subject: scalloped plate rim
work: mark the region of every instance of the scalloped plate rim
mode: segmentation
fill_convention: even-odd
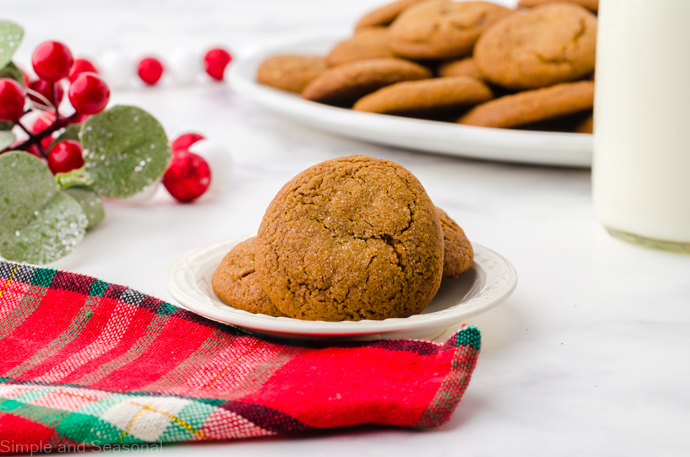
[[[170,265],[165,275],[166,286],[171,296],[187,310],[213,320],[276,336],[299,339],[306,337],[310,339],[317,338],[349,337],[371,335],[387,335],[425,330],[441,332],[454,324],[487,311],[498,305],[510,296],[517,284],[517,274],[511,263],[499,254],[481,245],[473,243],[475,250],[475,268],[483,270],[484,281],[477,293],[468,300],[435,312],[415,315],[405,318],[395,318],[380,320],[345,321],[339,322],[309,321],[255,314],[233,308],[221,302],[215,295],[211,296],[199,285],[199,281],[211,281],[202,270],[217,266],[224,255],[235,245],[253,235],[243,235],[206,244],[189,251]]]

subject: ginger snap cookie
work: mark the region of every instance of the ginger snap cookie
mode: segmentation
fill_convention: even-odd
[[[351,105],[360,98],[385,86],[404,81],[426,79],[432,77],[431,71],[423,66],[402,59],[392,58],[365,60],[347,63],[328,69],[309,84],[302,93],[303,99],[329,104],[343,106]]]
[[[483,76],[479,70],[473,58],[469,58],[449,61],[440,64],[437,72],[440,77],[465,76],[480,80],[483,80]]]
[[[398,114],[413,114],[418,113],[441,112],[470,107],[494,98],[491,89],[479,80],[463,76],[455,77],[436,78],[418,81],[402,82],[385,87],[362,98],[353,106],[353,110],[375,113]]]
[[[360,155],[338,158],[318,164],[300,173],[283,187],[270,204],[260,225],[256,251],[256,269],[264,289],[278,309],[290,317],[308,320],[336,321],[406,317],[421,312],[433,298],[439,288],[443,267],[443,232],[435,207],[420,182],[408,170],[393,162]]]
[[[576,127],[576,132],[581,133],[589,133],[589,134],[593,133],[593,114],[590,114],[590,115],[586,117],[581,122],[580,121]]]
[[[583,81],[572,83],[565,83],[546,88],[523,92],[502,97],[477,106],[472,109],[459,119],[460,124],[486,127],[505,128],[514,127],[568,115],[587,110],[592,109],[594,100],[594,83],[590,81]]]
[[[257,80],[261,83],[272,87],[290,92],[301,93],[308,84],[327,69],[328,65],[325,58],[320,56],[302,55],[281,55],[268,58],[260,65],[257,75]]]
[[[450,278],[456,278],[472,266],[474,253],[472,246],[461,227],[441,208],[437,207],[436,208],[443,230],[444,240],[444,258],[443,277]]]
[[[388,45],[388,29],[381,27],[371,27],[358,32],[354,36],[347,40],[338,43],[330,52],[326,58],[329,65],[333,66],[355,61],[380,58],[395,57]]]
[[[212,288],[219,298],[232,307],[253,313],[264,314],[272,316],[285,316],[273,304],[261,287],[255,269],[255,247],[256,237],[252,237],[237,245],[226,255],[212,276]]]
[[[455,2],[448,0],[431,0],[408,8],[390,25],[390,47],[396,55],[411,59],[447,59],[465,57],[471,54],[476,41],[485,29],[495,22],[511,14],[513,10],[492,3],[481,1]]]
[[[549,3],[557,3],[564,2],[573,3],[579,5],[588,9],[594,12],[598,12],[599,4],[599,0],[520,0],[517,7],[523,7],[530,8],[538,6]]]
[[[402,12],[410,6],[425,0],[400,0],[392,3],[387,4],[368,13],[359,20],[355,27],[356,32],[357,31],[375,26],[387,26],[397,18],[401,12]]]
[[[480,71],[490,82],[512,90],[523,90],[540,88],[560,83],[579,80],[593,72],[595,63],[597,28],[597,17],[583,7],[570,3],[555,3],[541,6],[525,12],[518,12],[490,27],[478,40],[474,52],[474,59]]]

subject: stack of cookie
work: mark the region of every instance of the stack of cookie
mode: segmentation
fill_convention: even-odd
[[[269,58],[259,67],[257,78],[259,82],[280,89],[301,94],[303,99],[366,112],[397,115],[456,122],[481,127],[563,130],[591,133],[594,86],[593,78],[595,62],[598,0],[522,0],[516,10],[483,1],[419,0],[399,0],[365,15],[359,22],[352,37],[336,45],[327,56],[280,55]]]
[[[421,184],[408,170],[390,161],[363,156],[350,156],[327,161],[305,170],[285,185],[272,201],[265,214],[256,237],[239,244],[228,253],[213,275],[212,286],[216,295],[229,305],[249,312],[308,320],[332,321],[401,318],[422,312],[435,296],[443,277],[454,278],[471,267],[473,250],[462,229],[442,210],[434,205]]]

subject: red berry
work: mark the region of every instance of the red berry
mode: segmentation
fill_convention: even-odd
[[[205,54],[204,59],[206,72],[214,79],[220,81],[224,80],[224,72],[228,64],[231,62],[232,58],[230,54],[225,49],[215,48],[210,50]]]
[[[23,78],[23,83],[24,85],[28,85],[31,79],[30,78],[26,71],[25,72],[23,68],[20,68]]]
[[[110,94],[109,88],[103,79],[94,73],[85,72],[78,75],[70,86],[68,94],[70,101],[76,112],[82,115],[87,114],[87,115],[99,113],[105,108],[109,100]]]
[[[22,86],[14,80],[7,78],[0,78],[0,121],[15,121],[24,115],[25,95]]]
[[[42,79],[49,81],[54,82],[67,77],[74,62],[71,52],[67,46],[57,41],[47,41],[37,46],[32,56],[32,62],[35,73]]]
[[[41,153],[37,145],[32,145],[25,151],[43,160],[45,160],[45,158]]]
[[[35,133],[38,133],[44,130],[53,124],[55,117],[52,113],[47,113],[42,116],[36,119],[32,127],[32,131]],[[41,140],[41,144],[46,150],[53,141],[52,135],[45,137]]]
[[[164,69],[163,64],[157,59],[152,57],[148,57],[141,60],[138,65],[138,74],[143,82],[149,85],[154,85],[158,83],[162,76]]]
[[[27,147],[26,152],[31,154],[41,159],[44,159],[43,155],[40,152],[40,151],[36,145],[32,145],[32,146]],[[12,144],[9,148],[9,150],[18,150],[15,148],[24,142],[24,140],[18,140],[12,143]]]
[[[79,142],[72,140],[65,140],[55,145],[50,151],[48,157],[48,165],[53,174],[69,172],[70,171],[82,167],[84,163],[81,146]]]
[[[196,154],[185,151],[178,151],[173,157],[168,169],[163,177],[162,182],[165,187],[174,198],[181,202],[191,202],[205,193],[209,186],[211,181],[211,171],[206,161],[201,157]]]
[[[58,107],[63,98],[64,94],[64,89],[60,83],[52,83],[48,81],[39,79],[30,83],[29,85],[29,89],[36,92],[42,96],[43,98],[29,92],[29,99],[36,104],[41,105],[46,105],[46,99],[49,103],[48,104],[54,107]],[[55,84],[55,92],[53,92],[53,84]]]
[[[86,59],[79,58],[75,60],[71,70],[69,74],[69,78],[70,82],[74,81],[78,75],[85,72],[98,73],[96,68],[93,63]]]
[[[187,150],[193,144],[201,140],[205,140],[205,137],[199,134],[195,133],[186,133],[177,137],[171,144],[171,148],[172,152],[183,150]]]
[[[76,117],[73,121],[73,124],[80,124],[86,121],[90,116],[85,114],[80,114],[80,115]]]

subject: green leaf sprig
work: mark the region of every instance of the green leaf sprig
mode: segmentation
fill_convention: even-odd
[[[160,178],[164,173],[171,158],[167,137],[163,128],[155,118],[140,108],[132,106],[115,106],[88,119],[79,129],[77,136],[83,146],[85,166],[69,173],[53,175],[43,161],[24,151],[14,151],[0,154],[0,256],[9,260],[43,264],[52,262],[70,253],[83,237],[85,232],[97,226],[104,218],[105,214],[100,198],[127,198],[140,192]],[[74,138],[75,128],[71,125],[62,134],[62,138]],[[0,132],[0,144],[10,142],[10,132]]]

